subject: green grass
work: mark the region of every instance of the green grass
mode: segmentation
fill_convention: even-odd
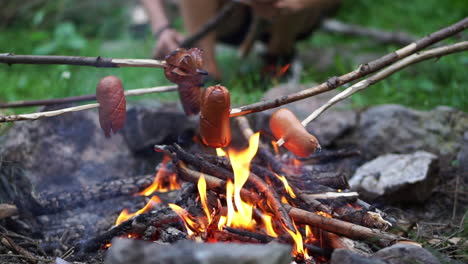
[[[169,84],[160,69],[129,68],[111,69],[60,65],[56,66],[50,65],[0,65],[0,101],[10,101],[55,98],[93,93],[99,79],[110,74],[120,76],[126,89],[149,87]],[[352,98],[353,105],[357,107],[388,103],[398,103],[421,109],[429,109],[439,105],[446,105],[468,111],[467,79],[466,70],[468,63],[468,57],[466,52],[411,66]],[[150,36],[145,39],[133,39],[127,35],[124,25],[119,40],[107,40],[100,37],[83,37],[82,32],[64,23],[60,23],[55,26],[55,30],[46,31],[35,28],[17,26],[3,30],[0,36],[1,52],[11,52],[19,54],[33,54],[45,51],[51,54],[62,55],[99,56],[130,58],[147,58],[150,53],[154,42]],[[464,0],[440,1],[434,0],[400,1],[385,1],[358,0],[344,2],[336,17],[342,21],[389,30],[403,30],[418,36],[427,34],[463,18],[468,12],[468,8]],[[233,105],[240,105],[258,101],[267,87],[272,87],[273,83],[265,81],[260,75],[261,64],[255,58],[243,61],[238,58],[235,51],[228,50],[217,55],[226,78],[222,83],[231,90]],[[301,43],[299,49],[302,53],[311,47],[327,48],[332,47],[351,47],[356,53],[369,52],[383,55],[399,47],[391,45],[380,45],[368,40],[331,34],[318,31],[313,37]],[[338,54],[333,65],[322,71],[309,67],[303,71],[302,83],[321,82],[332,76],[343,74],[357,67],[353,62]],[[174,100],[178,97],[173,93],[143,96],[143,98],[155,98],[163,100]],[[29,112],[32,108],[13,110],[17,112]],[[64,78],[69,71],[71,78]],[[141,96],[130,100],[139,100]]]

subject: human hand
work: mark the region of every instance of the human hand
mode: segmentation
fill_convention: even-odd
[[[155,47],[153,51],[153,58],[156,59],[163,59],[166,55],[175,50],[179,47],[179,44],[183,41],[183,37],[180,33],[175,30],[171,28],[167,28],[161,32],[158,39],[157,40]]]

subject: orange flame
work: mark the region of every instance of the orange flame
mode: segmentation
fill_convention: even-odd
[[[203,174],[201,174],[200,178],[199,178],[197,186],[198,188],[199,194],[203,209],[207,217],[208,221],[208,226],[210,222],[211,223],[212,220],[210,210],[208,207],[206,191],[206,182],[205,178]]]
[[[177,176],[176,173],[170,173],[167,168],[168,162],[172,159],[167,155],[165,155],[161,163],[161,167],[156,174],[153,183],[144,190],[137,194],[144,196],[148,196],[152,194],[157,191],[160,192],[165,192],[180,189],[180,185],[177,180]],[[169,180],[169,186],[163,186]]]
[[[227,221],[227,226],[249,229],[250,230],[254,228],[255,222],[252,217],[253,211],[253,205],[242,200],[240,193],[243,186],[246,183],[250,173],[250,163],[257,151],[259,142],[260,133],[255,133],[249,140],[249,147],[243,151],[237,152],[231,149],[229,150],[229,154],[234,174],[234,184],[230,181],[227,182],[226,191],[226,197],[228,210]]]
[[[332,215],[331,215],[327,213],[322,211],[318,211],[317,213],[316,211],[316,214],[322,216],[330,218],[333,218]]]
[[[221,156],[219,157],[223,156],[227,156],[226,152],[221,148],[216,148],[216,150],[217,156]]]
[[[310,257],[309,256],[308,253],[304,247],[304,243],[303,240],[302,235],[295,225],[294,221],[292,222],[295,230],[290,230],[285,226],[286,231],[290,234],[293,239],[295,244],[293,250],[293,254],[296,256],[303,256],[305,260],[306,259]]]
[[[291,198],[296,198],[296,195],[292,189],[289,185],[285,176],[280,176],[276,174],[275,174],[278,179],[281,180],[281,181],[283,184],[287,193],[289,194]]]
[[[306,225],[305,228],[305,238],[304,243],[313,243],[317,241],[317,240],[313,233],[312,232],[311,227],[308,225]]]
[[[194,217],[189,214],[186,210],[179,206],[175,204],[169,203],[168,205],[183,221],[187,231],[187,232],[190,238],[194,236],[196,232],[203,232],[204,230],[194,219]]]
[[[279,148],[277,144],[276,145],[276,141],[272,141],[271,143],[272,143],[273,148],[276,155],[277,157],[279,154]]]
[[[273,227],[272,216],[268,214],[262,214],[261,216],[264,224],[267,235],[268,235],[272,237],[278,237],[278,235],[275,231]]]
[[[150,200],[143,208],[138,211],[134,213],[129,213],[128,209],[125,209],[121,212],[116,221],[115,226],[119,225],[123,222],[137,215],[139,215],[150,210],[157,204],[161,203],[161,201],[158,196],[153,196]]]

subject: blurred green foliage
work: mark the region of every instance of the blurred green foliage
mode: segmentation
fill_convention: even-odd
[[[130,29],[129,9],[133,2],[121,0],[97,1],[47,0],[28,0],[24,1],[4,0],[0,2],[0,46],[3,52],[10,52],[18,54],[45,54],[131,58],[148,58],[154,45],[154,40],[147,30],[143,38],[135,38]],[[0,65],[0,101],[10,101],[55,98],[93,93],[99,79],[110,74],[120,76],[126,89],[149,87],[168,84],[160,69],[126,68],[112,69],[59,65],[42,66],[34,65]],[[468,79],[465,72],[468,64],[468,56],[465,52],[411,66],[361,93],[353,96],[352,101],[356,107],[387,103],[399,103],[421,109],[429,109],[439,105],[447,105],[468,111],[466,83]],[[468,12],[468,6],[465,0],[440,1],[436,0],[417,0],[409,2],[401,0],[389,1],[356,0],[344,2],[336,18],[348,23],[353,23],[393,31],[405,31],[420,37],[462,19]],[[382,45],[369,40],[317,31],[313,36],[298,46],[300,53],[305,53],[314,48],[344,50],[337,53],[332,64],[323,70],[307,65],[301,77],[302,83],[321,82],[332,76],[343,74],[358,67],[344,52],[384,54],[400,48],[393,45]],[[254,55],[245,60],[238,58],[236,50],[223,49],[217,54],[225,79],[222,84],[229,87],[234,105],[242,105],[260,100],[265,90],[277,83],[261,76],[261,63]],[[163,100],[174,100],[178,97],[173,93],[143,96],[146,98],[159,98]],[[33,109],[19,109],[15,112],[27,112]],[[174,23],[180,26],[182,21],[179,17]]]

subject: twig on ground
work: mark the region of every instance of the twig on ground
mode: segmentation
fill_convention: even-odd
[[[267,100],[236,108],[231,109],[230,117],[244,115],[269,109],[274,108],[306,98],[335,89],[344,84],[348,83],[372,73],[382,69],[387,66],[416,52],[421,50],[433,44],[456,34],[468,28],[468,17],[458,22],[426,36],[398,50],[383,56],[377,59],[362,65],[353,71],[338,77],[333,77],[323,83],[299,92],[271,100]]]
[[[0,204],[0,219],[2,219],[17,215],[18,215],[18,208],[15,206],[17,205],[7,204]]]
[[[386,78],[396,72],[412,64],[426,60],[443,56],[454,53],[468,50],[468,41],[465,41],[454,44],[440,47],[417,53],[398,61],[367,79],[361,80],[338,94],[332,98],[326,103],[314,111],[314,112],[301,122],[304,127],[314,120],[322,113],[333,105],[370,86]],[[276,144],[280,146],[284,143],[284,139],[279,139]]]
[[[12,53],[2,53],[0,56],[0,63],[10,64],[57,64],[74,65],[83,66],[104,67],[108,68],[125,67],[139,67],[162,68],[166,67],[166,62],[162,60],[144,59],[124,59],[116,58],[92,57],[70,56],[53,56],[31,55],[16,55]]]
[[[368,28],[358,25],[344,23],[338,20],[332,19],[325,19],[322,23],[321,28],[327,32],[338,33],[347,35],[363,37],[367,37],[372,39],[378,42],[386,44],[393,43],[391,44],[406,45],[415,41],[417,38],[408,34],[404,32],[392,32],[384,31],[373,28]]]
[[[96,100],[96,96],[94,93],[89,95],[75,96],[71,97],[52,99],[37,100],[25,101],[21,101],[5,103],[0,103],[0,108],[30,107],[31,106],[53,105],[70,103],[75,102],[91,101]],[[167,86],[163,86],[148,88],[144,88],[136,89],[125,91],[125,96],[135,96],[147,94],[151,93],[168,92],[177,91],[177,85],[169,85]]]
[[[41,112],[28,114],[24,114],[5,116],[0,116],[0,123],[9,122],[13,122],[27,120],[36,120],[41,118],[50,117],[72,112],[91,109],[99,107],[99,103],[92,103],[94,104],[89,104],[78,106],[61,109],[52,111]],[[125,94],[127,96],[133,96],[146,94],[153,93],[171,91],[176,91],[178,86],[160,86],[162,87],[145,88],[126,91]],[[70,99],[64,98],[68,101]]]

